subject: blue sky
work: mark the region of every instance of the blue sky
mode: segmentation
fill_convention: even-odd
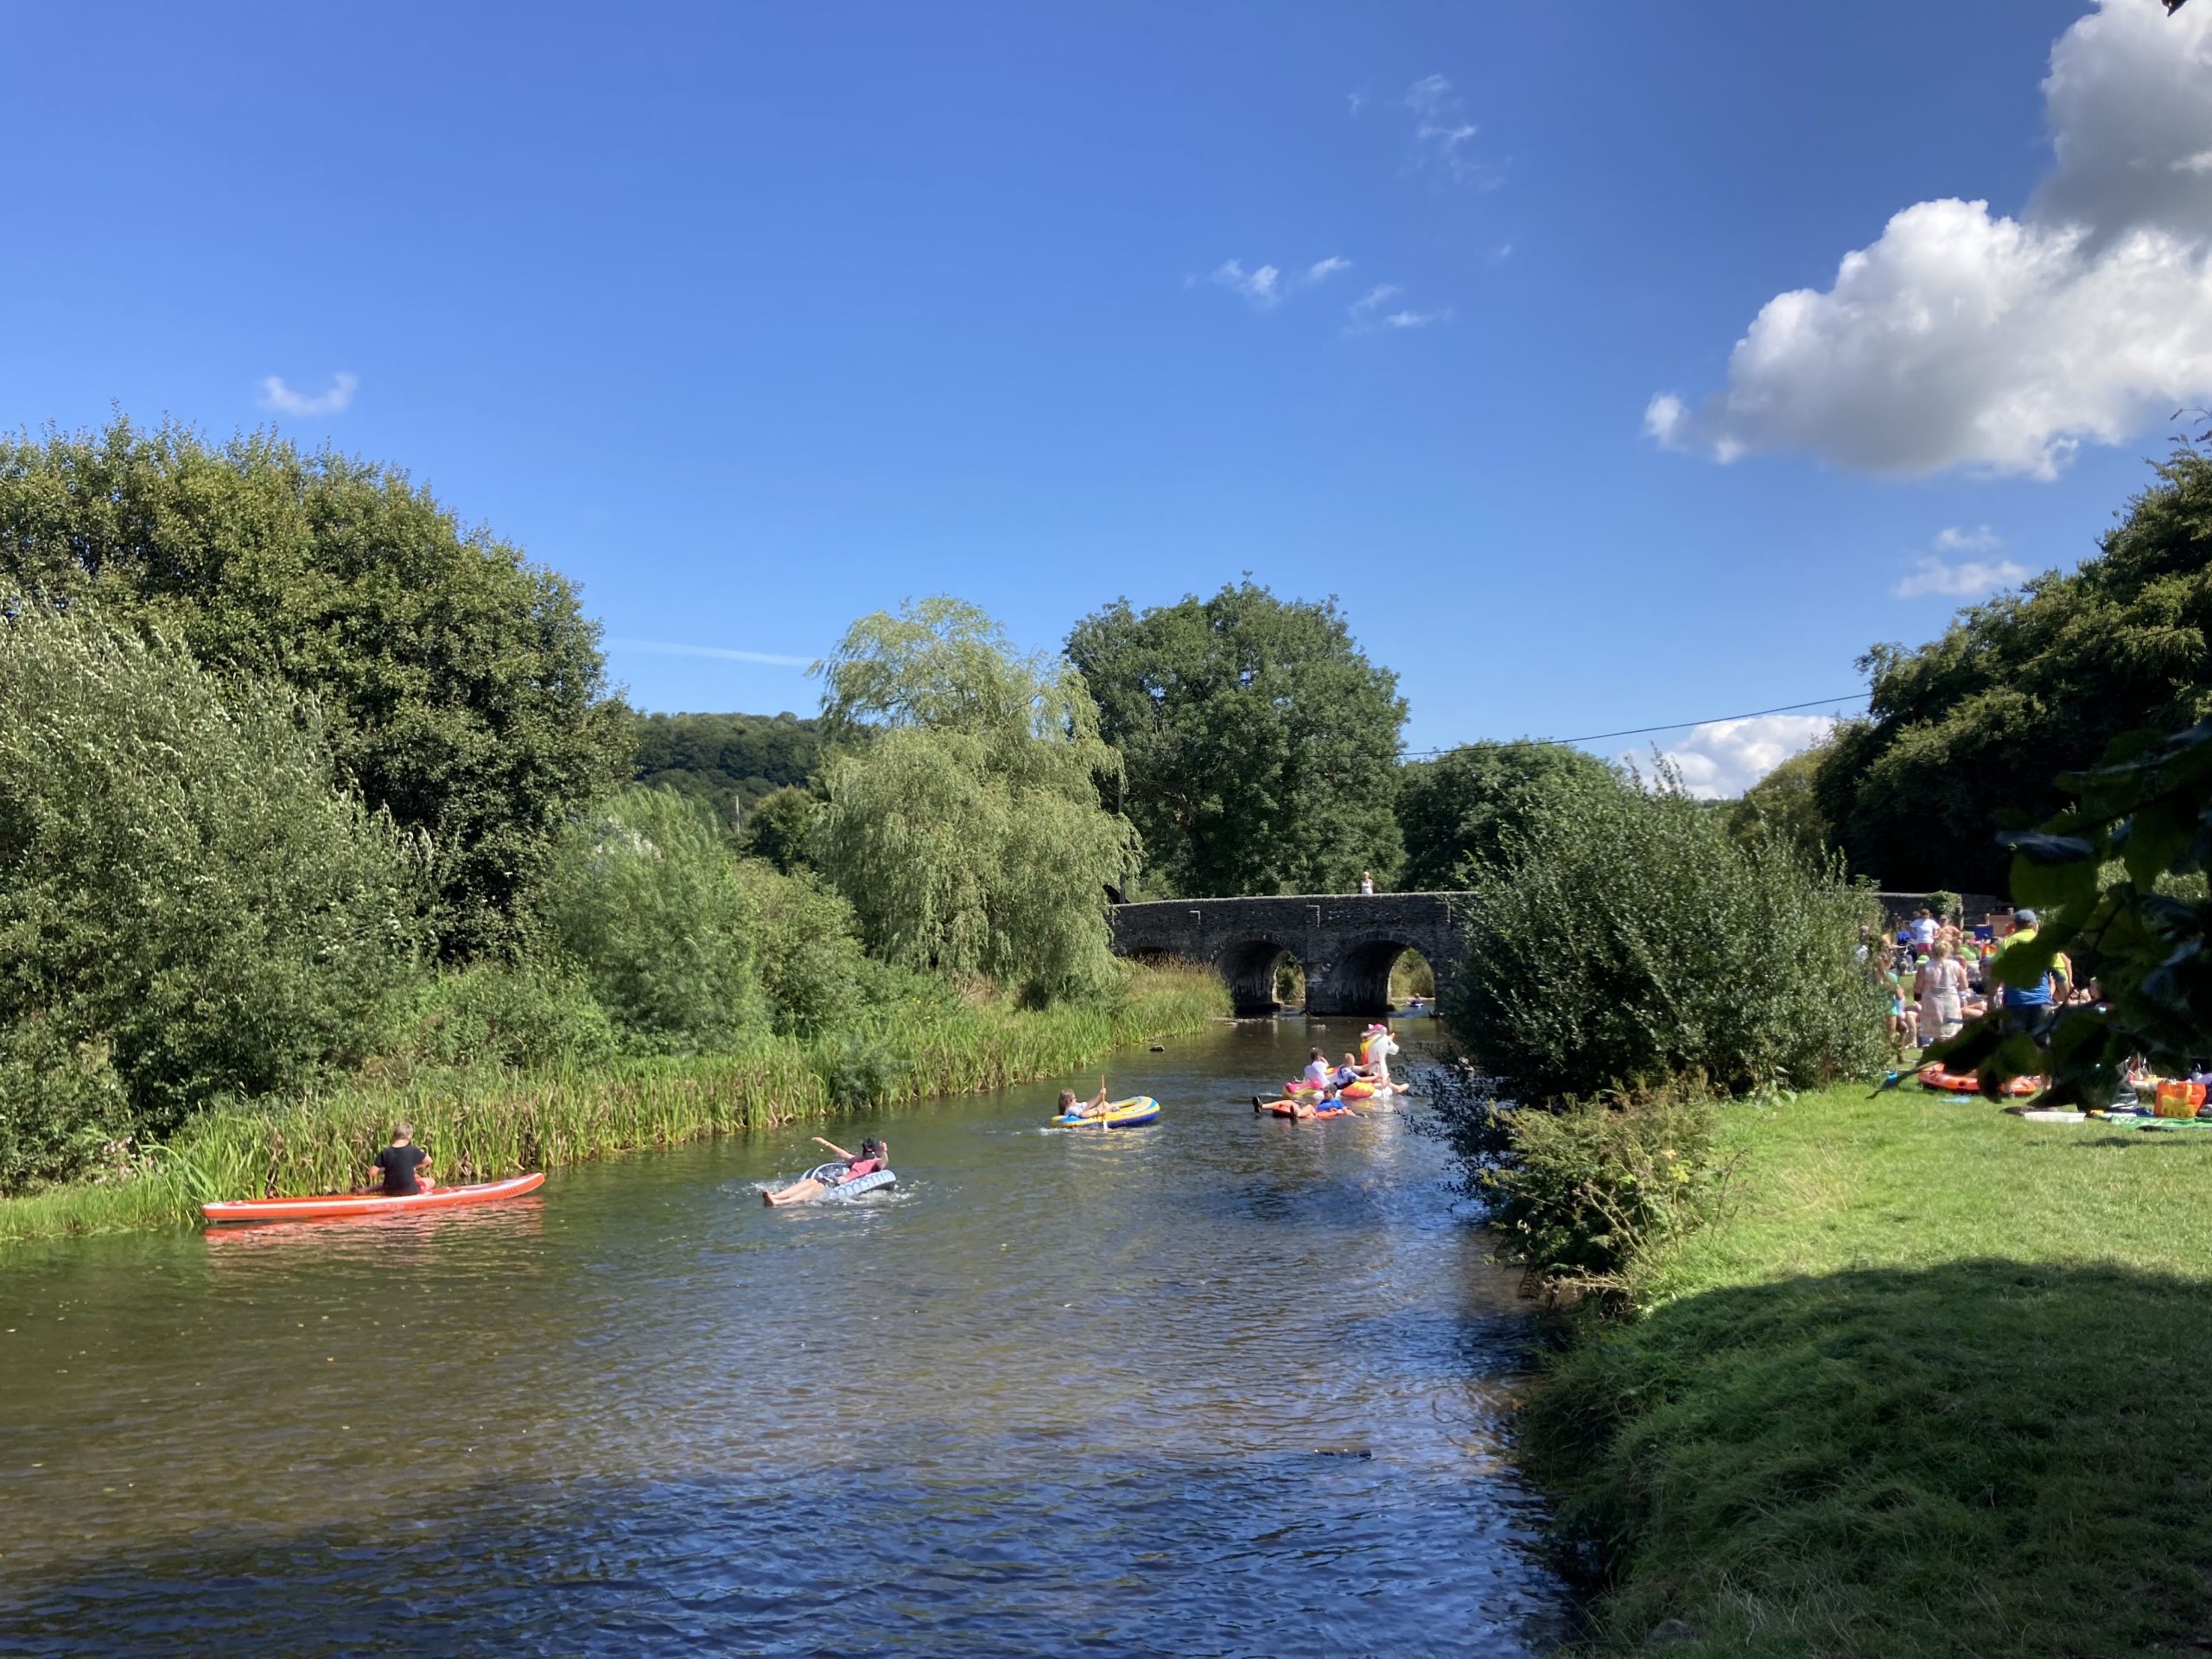
[[[1034,646],[1116,594],[1151,605],[1252,574],[1286,595],[1340,595],[1360,640],[1402,677],[1414,749],[1485,736],[1569,735],[1749,710],[1853,691],[1869,642],[1926,639],[1975,586],[2080,558],[2163,449],[2171,405],[2212,378],[2199,329],[2212,119],[2152,54],[2205,77],[2205,0],[2168,29],[2154,0],[1598,7],[1517,4],[43,8],[16,13],[0,73],[6,236],[0,238],[0,422],[27,426],[176,415],[219,435],[261,423],[407,467],[453,505],[579,581],[631,697],[651,709],[810,709],[815,688],[793,667],[664,648],[811,657],[860,612],[938,590],[979,601]],[[1736,788],[1807,733],[1774,723],[1666,738],[1708,788]],[[2149,267],[2183,293],[2180,317],[2101,251],[2155,232]],[[2114,207],[2104,167],[2173,188]],[[1736,354],[1769,301],[1817,290]],[[1892,226],[1892,214],[1952,197],[1988,202]],[[2054,41],[2075,54],[2046,110]],[[1873,250],[1840,289],[1838,261]]]

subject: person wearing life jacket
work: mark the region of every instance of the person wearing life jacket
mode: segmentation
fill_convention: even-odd
[[[826,1172],[822,1177],[810,1175],[782,1189],[763,1192],[764,1203],[772,1207],[810,1199],[833,1187],[887,1167],[887,1145],[874,1136],[864,1140],[859,1153],[851,1153],[819,1136],[813,1136],[814,1142],[828,1149],[845,1162],[842,1170]]]

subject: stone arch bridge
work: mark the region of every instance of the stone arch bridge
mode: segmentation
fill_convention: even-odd
[[[1161,900],[1113,906],[1114,949],[1124,957],[1170,956],[1216,965],[1229,985],[1237,1014],[1274,1013],[1275,967],[1287,955],[1305,969],[1308,1012],[1319,1015],[1373,1015],[1387,1012],[1391,966],[1405,950],[1419,951],[1433,967],[1440,995],[1458,974],[1462,943],[1451,915],[1454,893],[1422,893],[1363,895],[1315,895]]]

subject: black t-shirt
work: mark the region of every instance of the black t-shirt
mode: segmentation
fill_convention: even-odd
[[[406,1196],[419,1193],[422,1190],[416,1173],[417,1167],[428,1161],[428,1156],[417,1145],[389,1146],[378,1154],[374,1161],[377,1168],[382,1172],[385,1194],[390,1196]]]

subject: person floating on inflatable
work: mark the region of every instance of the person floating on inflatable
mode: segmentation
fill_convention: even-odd
[[[1363,1035],[1361,1058],[1367,1071],[1380,1089],[1389,1084],[1391,1081],[1389,1065],[1389,1057],[1400,1051],[1388,1027],[1379,1022],[1370,1026]]]

